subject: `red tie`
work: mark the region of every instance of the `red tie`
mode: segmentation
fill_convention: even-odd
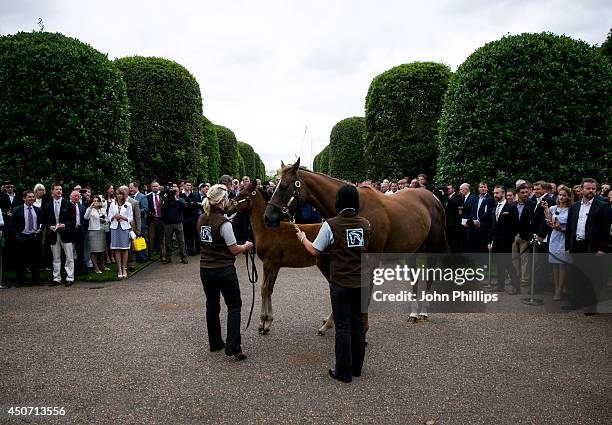
[[[161,213],[159,209],[158,195],[157,194],[153,194],[155,195],[154,201],[155,199],[155,208],[156,214],[158,217],[161,216]]]

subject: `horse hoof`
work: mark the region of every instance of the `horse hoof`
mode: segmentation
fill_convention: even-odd
[[[419,319],[420,322],[427,322],[429,321],[429,317],[427,316],[420,316]]]
[[[263,335],[267,335],[270,331],[270,329],[266,329],[264,328],[262,332]]]
[[[416,324],[417,322],[417,318],[415,317],[409,317],[408,322],[410,324]]]
[[[317,333],[318,336],[324,336],[325,334],[325,332],[321,330],[318,330]]]
[[[258,332],[259,334],[263,334],[264,333],[264,329],[265,328],[262,327],[258,328]]]

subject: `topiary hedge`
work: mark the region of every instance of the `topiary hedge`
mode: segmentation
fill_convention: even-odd
[[[487,44],[475,51],[458,69],[450,85],[445,101],[441,121],[438,166],[438,181],[473,182],[484,180],[496,183],[512,184],[519,178],[533,180],[543,178],[551,181],[573,183],[585,176],[610,177],[612,169],[612,151],[609,146],[612,132],[612,67],[605,57],[593,47],[581,41],[548,33],[508,36]]]
[[[365,177],[364,139],[365,133],[365,119],[362,117],[347,118],[337,123],[333,128],[330,135],[329,154],[329,175],[338,178],[353,182],[362,181]]]
[[[385,177],[415,176],[419,173],[431,174],[434,170],[437,151],[438,123],[441,111],[443,98],[451,75],[450,69],[444,65],[432,62],[415,62],[394,67],[374,78],[367,92],[365,110],[366,122],[365,157],[369,177],[378,180]]]
[[[327,145],[318,155],[318,172],[325,174],[329,174],[329,157],[330,145]]]
[[[216,132],[215,125],[204,116],[202,116],[202,140],[201,144],[202,154],[202,164],[204,177],[203,180],[212,183],[217,182],[220,175],[219,169],[220,161],[219,144]]]
[[[244,162],[244,175],[248,176],[252,179],[258,178],[257,175],[257,165],[256,160],[255,153],[253,149],[249,144],[239,141],[238,146],[240,154]]]
[[[0,36],[0,170],[3,178],[12,180],[20,191],[42,181],[47,187],[55,180],[70,185],[75,183],[89,184],[99,191],[106,182],[127,182],[129,178],[130,164],[127,154],[129,140],[130,124],[125,84],[120,73],[107,56],[76,39],[57,33],[36,32]]]
[[[260,178],[258,179],[264,180],[266,176],[265,167],[265,165],[261,159],[259,155],[260,154],[255,153],[256,173],[256,177],[254,178]]]
[[[219,143],[220,157],[220,175],[227,174],[239,179],[241,178],[240,171],[240,155],[238,149],[237,141],[234,133],[229,129],[220,125],[215,125],[216,132]]]
[[[161,183],[174,182],[185,177],[198,181],[203,178],[201,167],[202,118],[202,102],[200,88],[194,77],[181,64],[162,58],[152,57],[133,56],[118,59],[114,62],[121,71],[126,82],[130,106],[132,128],[129,154],[134,164],[133,175],[141,181],[148,181],[156,177]]]

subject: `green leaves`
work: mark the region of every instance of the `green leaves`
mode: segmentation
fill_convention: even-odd
[[[127,158],[130,126],[126,89],[120,73],[106,56],[86,44],[58,33],[34,32],[22,33],[0,37],[0,138],[0,166],[4,177],[15,181],[21,189],[34,186],[38,182],[50,183],[56,180],[67,185],[78,183],[100,188],[108,181],[123,181],[128,178],[130,164]]]
[[[596,49],[583,42],[548,33],[503,37],[476,50],[458,69],[450,83],[443,107],[440,128],[437,178],[438,182],[475,183],[481,180],[510,185],[520,178],[533,181],[543,178],[558,182],[575,182],[585,176],[604,178],[610,175],[612,152],[609,148],[612,131],[612,67]]]
[[[362,117],[353,117],[344,119],[336,124],[331,131],[329,149],[329,167],[328,174],[334,177],[354,182],[361,181],[365,178],[364,140],[365,133],[365,119]]]
[[[235,178],[240,179],[241,177],[240,161],[237,141],[234,133],[230,129],[220,125],[215,125],[216,132],[219,144],[220,160],[220,169],[219,171],[220,175],[227,174]]]

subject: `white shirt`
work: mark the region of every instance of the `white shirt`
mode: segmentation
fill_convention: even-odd
[[[392,195],[395,193],[391,190],[389,190],[385,192],[385,195]]]
[[[92,207],[88,207],[86,211],[84,217],[87,220],[89,220],[89,223],[88,230],[101,230],[100,213],[102,211]]]
[[[585,240],[586,236],[585,229],[588,216],[593,200],[593,197],[591,200],[585,203],[583,200],[580,204],[580,207],[577,225],[576,232],[576,240],[580,241]]]
[[[324,222],[321,227],[317,236],[312,244],[314,248],[321,252],[322,252],[329,246],[334,243],[333,233],[328,223]]]
[[[59,220],[60,210],[61,208],[62,198],[58,198],[60,199],[53,199],[54,205],[54,212],[56,220],[56,221]]]
[[[507,202],[505,199],[503,201],[498,203],[496,207],[495,215],[496,217],[496,222],[499,218],[499,216],[504,206]]]
[[[116,229],[120,226],[124,230],[131,230],[131,224],[133,220],[133,211],[132,207],[130,203],[126,201],[120,209],[115,200],[110,204],[108,216],[110,218],[117,214],[122,216],[128,218],[128,221],[122,220],[119,221],[115,219],[111,219],[110,229]]]
[[[76,219],[75,225],[76,227],[80,227],[81,226],[80,217],[80,208],[78,207],[78,203],[76,204],[72,202],[69,204],[74,212],[76,206],[76,211],[75,215]]]

